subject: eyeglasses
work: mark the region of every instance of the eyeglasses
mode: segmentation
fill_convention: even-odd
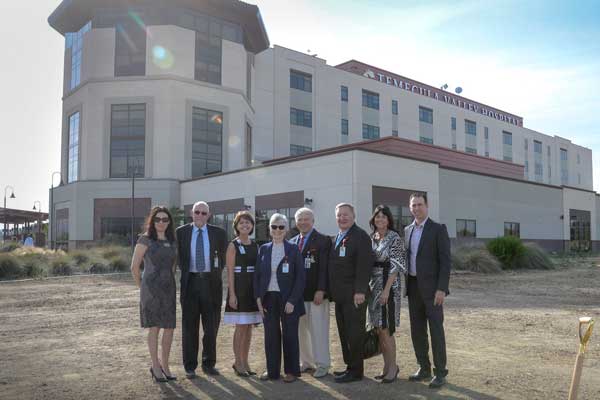
[[[277,230],[277,229],[281,230],[285,230],[286,226],[284,225],[270,225],[270,228],[273,230]]]
[[[165,223],[169,223],[170,221],[171,220],[167,217],[162,218],[158,217],[154,217],[153,221],[155,222],[153,223],[161,223],[159,222]]]
[[[200,214],[204,216],[208,215],[208,212],[203,211],[199,211],[197,210],[193,212],[195,213],[193,214],[199,215],[200,215]]]

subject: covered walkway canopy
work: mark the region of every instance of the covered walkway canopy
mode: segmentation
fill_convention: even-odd
[[[49,214],[37,211],[23,210],[4,208],[0,207],[0,225],[3,235],[1,235],[4,240],[15,238],[21,239],[21,235],[28,233],[35,233],[40,231],[43,223],[48,220]]]

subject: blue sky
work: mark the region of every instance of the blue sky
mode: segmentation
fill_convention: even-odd
[[[271,43],[305,52],[309,50],[333,65],[353,58],[435,86],[447,83],[451,89],[460,85],[466,97],[523,117],[526,127],[551,135],[559,135],[594,151],[594,189],[600,191],[600,1],[411,1],[265,0],[256,2],[261,11]],[[8,206],[29,209],[39,199],[46,211],[51,172],[59,169],[60,155],[61,104],[64,39],[48,26],[46,19],[61,1],[57,0],[37,0],[33,2],[0,2],[0,14],[13,16],[0,25],[0,35],[6,38],[0,70],[4,95],[0,99],[4,129],[0,130],[3,166],[0,170],[0,192],[8,184],[14,186],[17,199],[9,201]]]

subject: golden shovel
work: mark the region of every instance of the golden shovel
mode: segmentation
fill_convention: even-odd
[[[568,398],[570,400],[576,400],[583,366],[584,355],[593,329],[594,321],[591,317],[581,317],[579,320],[579,333],[580,343],[579,352],[577,355]]]

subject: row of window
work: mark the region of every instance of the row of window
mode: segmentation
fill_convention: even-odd
[[[467,238],[471,237],[473,238],[477,237],[477,227],[476,220],[464,219],[456,219],[456,238]],[[520,223],[514,222],[504,222],[504,236],[513,236],[520,237]]]

